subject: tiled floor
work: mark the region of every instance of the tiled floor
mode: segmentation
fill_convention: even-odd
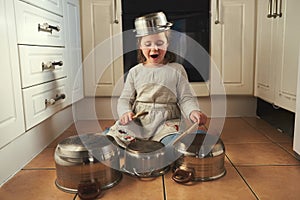
[[[120,183],[109,189],[104,191],[101,199],[113,200],[118,199],[126,199],[135,200],[146,199],[157,200],[161,199],[176,200],[192,200],[196,199],[213,200],[232,200],[237,199],[250,200],[254,199],[267,200],[293,200],[300,199],[300,191],[299,187],[300,173],[300,163],[292,150],[292,138],[284,133],[279,132],[262,120],[255,118],[227,118],[225,124],[221,137],[225,145],[226,151],[225,167],[227,172],[225,176],[216,180],[204,182],[194,182],[193,184],[185,185],[178,184],[171,179],[172,173],[170,170],[164,177],[159,177],[152,179],[140,179],[130,176],[124,174]],[[58,138],[10,180],[0,188],[0,199],[7,200],[71,200],[76,196],[57,189],[54,183],[56,177],[55,164],[53,156],[56,145],[64,138],[76,134],[76,128],[73,124],[69,129]],[[97,130],[91,122],[81,122],[81,132],[92,132]],[[108,127],[113,124],[113,121],[101,121],[99,125],[103,128]]]

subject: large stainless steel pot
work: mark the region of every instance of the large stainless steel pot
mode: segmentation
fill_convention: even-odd
[[[170,169],[169,166],[166,166],[166,155],[165,148],[164,144],[156,141],[146,140],[137,140],[137,141],[130,143],[125,150],[124,161],[124,165],[123,170],[127,173],[139,177],[153,177],[162,175]]]
[[[115,144],[113,144],[114,139],[110,136],[107,136],[95,134],[86,134],[84,135],[68,137],[60,142],[57,146],[55,152],[56,173],[57,177],[55,182],[57,187],[62,190],[67,192],[74,193],[78,192],[78,189],[86,187],[87,185],[91,185],[94,187],[100,187],[99,190],[106,189],[112,187],[120,181],[122,177],[122,173],[117,170],[120,164],[119,153],[118,149]]]
[[[181,141],[174,145],[175,154],[183,154],[174,162],[173,169],[173,174],[172,179],[179,183],[187,183],[191,181],[204,181],[213,180],[221,177],[226,174],[226,170],[224,166],[225,150],[224,144],[221,139],[213,135],[208,134],[201,132],[190,134]]]

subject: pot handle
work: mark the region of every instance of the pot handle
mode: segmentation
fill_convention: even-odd
[[[193,178],[194,176],[194,172],[192,171],[187,170],[183,170],[178,168],[179,169],[176,169],[172,176],[172,178],[175,182],[183,184],[186,183],[190,182]]]

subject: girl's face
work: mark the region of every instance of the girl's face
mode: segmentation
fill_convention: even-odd
[[[159,64],[163,64],[164,57],[167,51],[168,43],[168,41],[165,33],[163,32],[160,33],[146,36],[145,36],[141,38],[140,47],[141,50],[146,59],[146,63],[144,64],[151,64],[155,65]]]

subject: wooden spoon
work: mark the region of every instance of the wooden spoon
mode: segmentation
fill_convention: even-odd
[[[185,136],[193,131],[198,125],[197,121],[196,123],[195,123],[181,134],[173,141],[173,145],[183,138]]]
[[[140,112],[139,112],[135,114],[132,118],[133,119],[135,119],[148,114],[150,112],[144,111]]]

